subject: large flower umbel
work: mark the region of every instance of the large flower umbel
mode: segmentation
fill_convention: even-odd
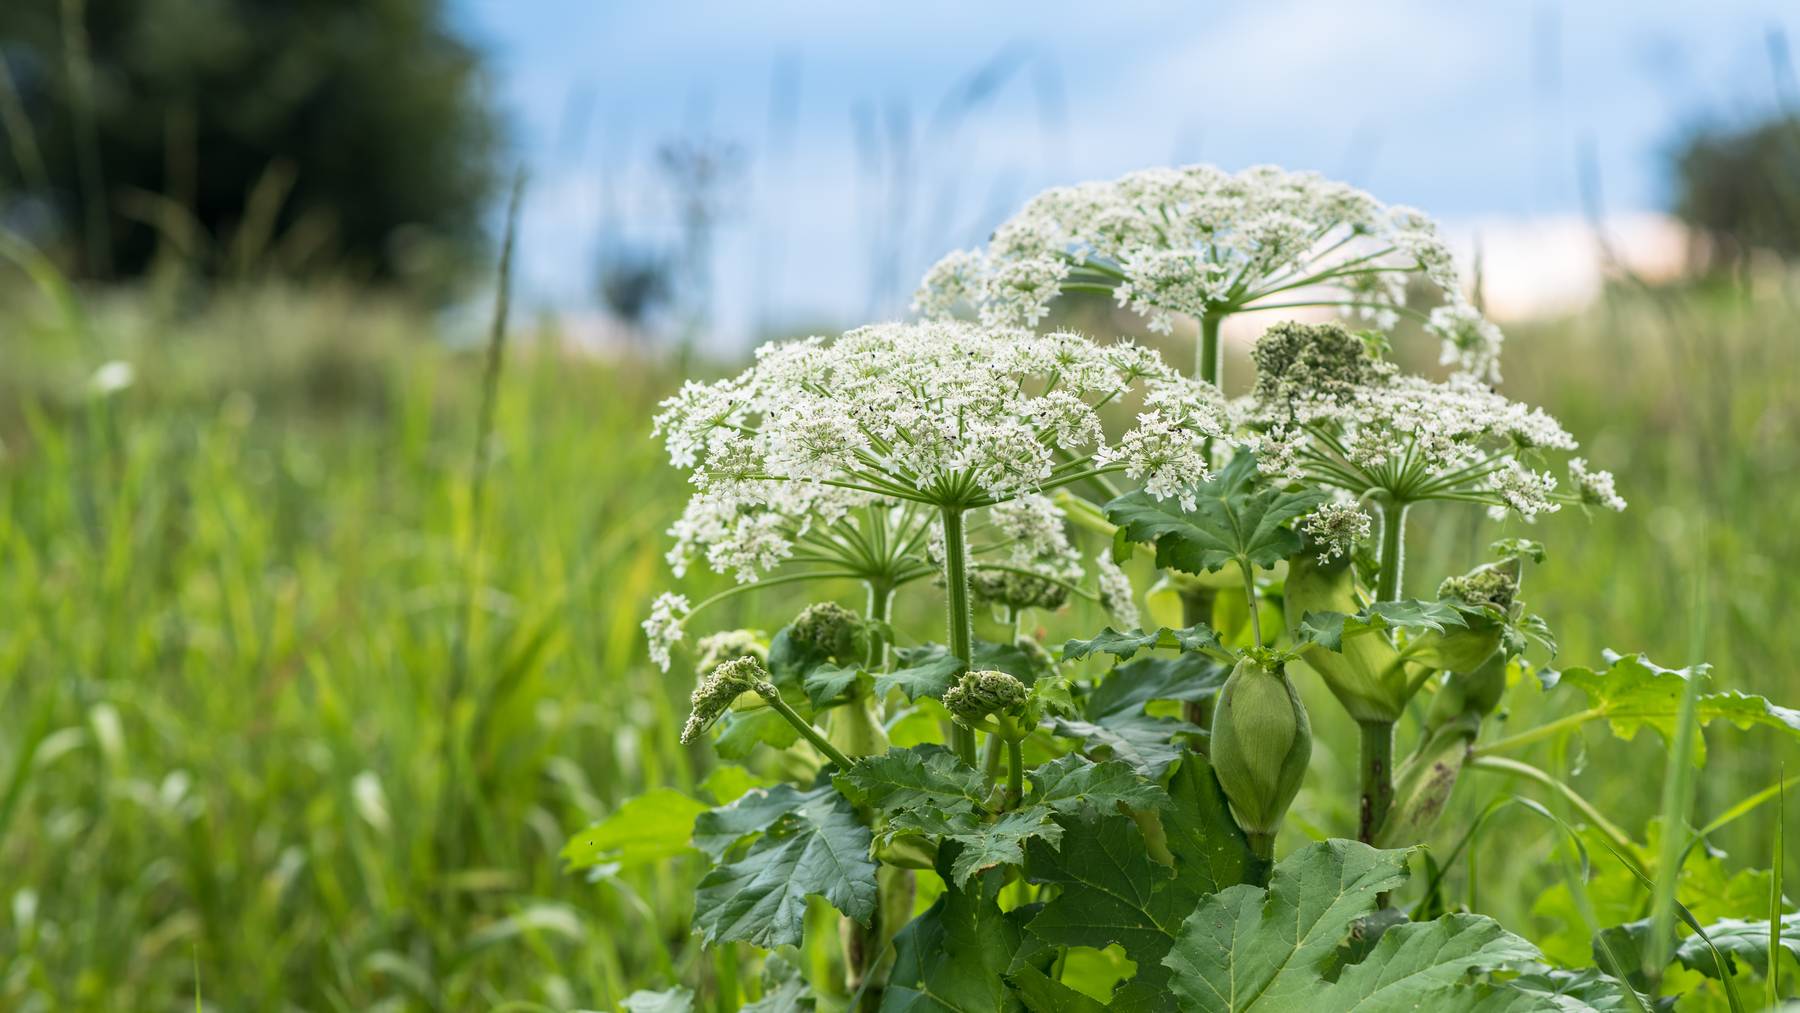
[[[1226,434],[1226,411],[1215,388],[1172,371],[1154,351],[1129,343],[1102,346],[1074,333],[1039,335],[1024,330],[944,321],[868,326],[833,339],[815,338],[763,346],[753,367],[733,378],[710,384],[690,383],[665,403],[654,424],[676,466],[690,470],[696,491],[677,525],[670,560],[679,572],[691,557],[703,555],[714,569],[753,583],[789,561],[829,566],[829,575],[880,579],[893,586],[936,571],[927,550],[946,513],[976,512],[970,534],[991,534],[991,542],[968,546],[976,554],[1003,554],[1004,564],[1058,580],[1079,576],[1080,566],[1046,491],[1123,473],[1159,496],[1190,497],[1190,484],[1206,475],[1206,442]],[[1110,439],[1100,410],[1117,402],[1135,422]],[[651,637],[670,642],[685,615],[665,607]]]
[[[1501,333],[1465,299],[1453,258],[1427,217],[1412,208],[1385,205],[1361,190],[1311,174],[1261,165],[1233,174],[1205,165],[1135,172],[1119,179],[1048,190],[997,229],[986,250],[953,252],[929,271],[914,305],[928,316],[947,316],[959,303],[971,304],[988,324],[1033,326],[1062,291],[1111,291],[1120,304],[1146,316],[1152,329],[1167,333],[1177,315],[1214,318],[1246,311],[1318,306],[1346,309],[1386,330],[1407,314],[1443,341],[1443,362],[1471,375],[1497,380]],[[1407,282],[1419,278],[1437,292],[1437,307],[1427,312],[1407,307]]]

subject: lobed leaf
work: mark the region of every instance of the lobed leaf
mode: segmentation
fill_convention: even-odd
[[[1108,626],[1093,638],[1086,640],[1070,639],[1063,648],[1063,660],[1072,661],[1103,653],[1113,655],[1122,661],[1130,659],[1142,650],[1159,648],[1177,650],[1183,653],[1198,652],[1228,653],[1214,631],[1203,622],[1181,629],[1159,628],[1151,633],[1137,629],[1121,633]]]
[[[1081,756],[1071,754],[1043,764],[1030,772],[1029,777],[1035,789],[1031,802],[1055,812],[1091,818],[1116,812],[1120,805],[1139,810],[1157,809],[1169,803],[1169,795],[1161,786],[1137,773],[1129,764],[1114,760],[1095,763]]]
[[[1310,612],[1302,617],[1296,636],[1298,643],[1316,643],[1330,651],[1342,651],[1344,638],[1391,629],[1402,629],[1441,633],[1467,627],[1471,618],[1483,616],[1483,610],[1450,602],[1408,599],[1397,601],[1372,603],[1353,615],[1339,612]]]
[[[1673,743],[1685,686],[1689,680],[1699,680],[1701,691],[1696,702],[1696,716],[1701,726],[1723,719],[1743,730],[1756,726],[1772,727],[1800,739],[1800,711],[1775,705],[1764,697],[1735,690],[1711,691],[1711,667],[1703,663],[1675,670],[1653,663],[1644,654],[1625,655],[1609,650],[1603,653],[1608,667],[1603,671],[1578,666],[1559,670],[1543,669],[1538,676],[1546,691],[1566,684],[1582,692],[1592,709],[1600,711],[1616,736],[1630,741],[1644,726],[1655,730],[1667,744]],[[1703,736],[1694,736],[1692,761],[1697,765],[1705,762],[1705,744]]]
[[[996,900],[1005,878],[998,875],[983,876],[964,888],[957,886],[947,862],[953,864],[961,857],[940,854],[939,865],[949,884],[932,906],[901,929],[894,939],[895,959],[881,1007],[884,1013],[1010,1013],[1022,1009],[1019,999],[1004,980],[1020,942],[1019,928],[1000,909]]]
[[[1760,975],[1767,975],[1771,926],[1768,919],[1752,920],[1725,918],[1705,927],[1705,935],[1719,951],[1734,961],[1741,960],[1747,963]],[[1718,968],[1711,949],[1699,934],[1685,937],[1676,950],[1675,956],[1684,967],[1711,977],[1718,977]],[[1800,912],[1781,915],[1778,947],[1800,960]]]
[[[786,786],[751,795],[726,809],[730,815],[708,823],[707,844],[715,847],[733,831],[747,837],[742,821],[754,814],[767,814],[778,807],[772,802],[780,788],[788,789],[779,799],[792,807],[761,829],[741,858],[718,865],[697,886],[694,923],[708,945],[737,939],[767,948],[802,941],[807,896],[820,896],[843,914],[866,924],[875,911],[877,865],[868,857],[873,836],[859,821],[850,803],[827,782],[803,793]],[[703,840],[697,820],[696,844]],[[721,811],[702,814],[701,821]]]
[[[1157,565],[1196,574],[1215,571],[1234,561],[1246,566],[1271,567],[1301,549],[1300,537],[1286,523],[1315,509],[1327,497],[1320,491],[1287,492],[1263,482],[1252,454],[1239,452],[1219,475],[1193,487],[1195,506],[1185,510],[1177,499],[1160,500],[1141,490],[1115,499],[1104,507],[1108,520],[1119,526],[1126,539],[1155,544]]]
[[[1174,740],[1180,736],[1204,733],[1202,729],[1180,718],[1148,715],[1145,708],[1155,700],[1193,701],[1209,698],[1219,691],[1229,671],[1204,655],[1185,654],[1176,658],[1144,658],[1116,667],[1083,701],[1081,717],[1058,720],[1054,727],[1056,734],[1083,740],[1089,751],[1103,750],[1146,776],[1160,778],[1183,753]]]

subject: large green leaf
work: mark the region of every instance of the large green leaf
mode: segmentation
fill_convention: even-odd
[[[1316,643],[1332,651],[1341,651],[1344,638],[1390,629],[1402,629],[1443,633],[1448,630],[1468,627],[1471,618],[1481,615],[1480,609],[1449,602],[1407,599],[1398,601],[1372,603],[1353,615],[1337,612],[1310,612],[1301,618],[1296,639],[1301,643]]]
[[[1117,943],[1137,966],[1137,974],[1115,994],[1114,1004],[1143,1005],[1146,997],[1163,993],[1170,972],[1160,963],[1171,947],[1184,916],[1192,909],[1198,896],[1176,877],[1170,868],[1152,860],[1139,826],[1127,816],[1111,815],[1087,823],[1067,816],[1058,818],[1065,831],[1059,850],[1034,840],[1027,848],[1026,874],[1032,881],[1059,887],[1057,893],[1027,925],[1027,932],[1051,945],[1104,947]]]
[[[633,993],[621,1001],[621,1009],[628,1013],[689,1013],[693,1008],[693,991],[683,986],[678,986],[668,990],[657,992],[641,990]]]
[[[1196,574],[1218,570],[1234,560],[1246,567],[1271,567],[1301,549],[1301,537],[1285,525],[1321,504],[1326,496],[1319,491],[1285,492],[1262,481],[1252,454],[1238,453],[1220,475],[1194,487],[1195,507],[1185,510],[1176,498],[1160,500],[1143,491],[1132,492],[1105,505],[1106,516],[1132,541],[1155,543],[1157,565]]]
[[[854,803],[880,809],[886,817],[882,832],[884,839],[903,834],[918,834],[960,845],[950,872],[958,884],[965,883],[977,873],[1002,865],[1022,864],[1026,840],[1039,837],[1054,845],[1063,829],[1050,818],[1058,808],[1073,808],[1081,804],[1074,795],[1082,785],[1073,782],[1049,804],[1032,804],[997,815],[986,804],[987,785],[983,775],[940,746],[925,745],[860,759],[837,779],[839,786]],[[1128,784],[1115,777],[1090,777],[1100,803],[1142,796],[1141,784]],[[1128,795],[1135,786],[1139,794]]]
[[[1397,926],[1384,932],[1368,958],[1344,969],[1336,982],[1320,991],[1317,1008],[1336,1010],[1382,1010],[1427,1009],[1438,1011],[1473,1010],[1488,995],[1500,990],[1472,984],[1472,976],[1538,959],[1536,948],[1486,916],[1456,913],[1431,921]]]
[[[860,822],[848,801],[827,782],[802,793],[788,789],[795,806],[761,831],[741,857],[715,867],[697,886],[694,923],[708,945],[737,939],[768,948],[801,942],[807,896],[819,895],[848,917],[867,923],[875,910],[877,865],[869,857],[871,834]],[[733,809],[735,818],[774,807],[765,807],[772,790],[757,805]]]
[[[1645,726],[1654,729],[1667,744],[1673,742],[1685,685],[1690,679],[1700,681],[1700,694],[1696,702],[1696,717],[1702,726],[1722,719],[1744,730],[1758,725],[1774,728],[1800,739],[1800,711],[1778,706],[1765,698],[1736,691],[1713,691],[1710,665],[1702,664],[1674,670],[1654,664],[1644,654],[1625,656],[1609,650],[1603,653],[1608,666],[1603,672],[1584,667],[1540,671],[1540,678],[1546,690],[1568,684],[1585,694],[1590,707],[1601,712],[1616,735],[1629,741]],[[1705,738],[1695,735],[1692,760],[1697,764],[1705,762]]]
[[[1021,1009],[1020,1001],[1004,979],[1021,941],[1018,926],[1001,912],[996,899],[1005,877],[992,873],[975,880],[963,889],[951,883],[928,910],[903,927],[894,940],[896,956],[880,1009],[886,1013],[1005,1013]],[[949,865],[956,858],[940,853],[939,870],[950,879]]]
[[[1162,627],[1150,633],[1138,628],[1127,632],[1119,632],[1108,626],[1094,637],[1086,640],[1070,639],[1063,648],[1063,660],[1072,661],[1103,653],[1112,655],[1124,662],[1145,649],[1171,649],[1183,652],[1209,652],[1222,655],[1226,650],[1213,629],[1202,623],[1180,629]]]
[[[1173,658],[1142,658],[1115,668],[1083,701],[1081,717],[1059,719],[1054,726],[1058,735],[1083,739],[1089,752],[1101,752],[1125,762],[1144,775],[1159,779],[1183,752],[1174,741],[1178,736],[1204,733],[1202,729],[1179,718],[1147,714],[1146,707],[1155,700],[1191,701],[1215,696],[1225,679],[1226,669],[1204,656],[1191,654]]]
[[[696,817],[709,809],[706,805],[672,789],[660,788],[629,800],[611,815],[574,835],[561,852],[570,869],[581,869],[604,863],[634,864],[657,861],[692,851],[691,836]]]
[[[892,749],[885,753],[856,759],[850,768],[836,775],[837,786],[856,803],[886,810],[931,807],[947,812],[974,812],[983,806],[987,791],[982,774],[947,749],[936,745],[923,745],[905,749]]]
[[[1029,801],[1057,812],[1091,817],[1115,812],[1121,804],[1133,809],[1146,810],[1159,808],[1169,802],[1169,796],[1160,785],[1140,775],[1128,764],[1118,761],[1093,762],[1078,755],[1069,755],[1043,764],[1030,772],[1029,777],[1035,789]]]
[[[1768,920],[1749,920],[1726,918],[1705,927],[1706,936],[1716,948],[1734,961],[1741,960],[1747,963],[1759,974],[1767,974],[1770,927]],[[1717,978],[1718,968],[1711,950],[1701,936],[1695,934],[1685,938],[1676,950],[1676,956],[1686,968]],[[1781,916],[1778,946],[1800,960],[1800,913],[1788,913]]]
[[[1185,753],[1169,784],[1170,806],[1161,813],[1166,845],[1174,859],[1176,879],[1195,895],[1207,895],[1249,881],[1258,860],[1253,856],[1246,838],[1229,813],[1229,804],[1205,756],[1190,752]]]
[[[1208,897],[1182,925],[1179,938],[1164,962],[1173,973],[1170,984],[1185,1010],[1231,1013],[1298,1010],[1474,1010],[1494,994],[1497,987],[1473,980],[1478,973],[1535,959],[1538,951],[1484,916],[1457,914],[1433,921],[1389,927],[1365,960],[1339,969],[1340,946],[1354,923],[1374,910],[1378,895],[1399,885],[1405,878],[1407,852],[1377,850],[1355,842],[1334,840],[1312,844],[1290,855],[1276,866],[1268,889],[1238,885]]]
[[[767,788],[752,788],[731,803],[707,810],[696,817],[691,826],[692,843],[717,862],[735,845],[750,835],[762,832],[784,817],[799,810],[816,794],[816,790],[802,791],[786,784],[778,784]]]

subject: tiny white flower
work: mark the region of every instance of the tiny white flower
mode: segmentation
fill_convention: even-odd
[[[653,602],[650,615],[642,624],[648,638],[650,659],[665,672],[670,668],[672,647],[683,638],[682,623],[691,607],[687,597],[678,594],[664,593]]]

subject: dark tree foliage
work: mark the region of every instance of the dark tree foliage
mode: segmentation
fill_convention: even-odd
[[[1745,128],[1711,128],[1693,132],[1679,147],[1674,158],[1675,214],[1710,240],[1723,267],[1741,260],[1752,248],[1770,250],[1790,257],[1800,253],[1800,116],[1782,116]]]
[[[210,271],[259,255],[281,266],[304,257],[380,277],[412,274],[427,260],[443,266],[478,248],[482,213],[494,181],[492,161],[496,131],[477,54],[450,31],[443,0],[8,0],[0,5],[0,136],[0,213],[67,251],[70,266],[89,277],[121,277],[144,270],[158,250],[172,248]]]

